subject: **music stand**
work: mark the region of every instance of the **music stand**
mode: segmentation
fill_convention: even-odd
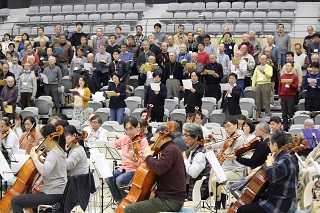
[[[216,156],[214,152],[213,151],[209,151],[205,153],[205,155],[210,164],[211,164],[212,168],[214,171],[217,178],[216,189],[215,187],[216,193],[216,202],[218,199],[218,187],[223,184],[227,181],[227,178]],[[215,205],[215,212],[217,213],[217,209]]]
[[[1,180],[0,187],[1,187],[0,198],[2,198],[2,187],[3,187],[2,183],[2,179],[5,180],[6,183],[11,179],[15,177],[14,176],[12,170],[11,170],[7,161],[1,151],[0,154],[0,182]],[[7,187],[7,183],[6,185],[5,183],[6,189]]]
[[[302,130],[304,137],[308,142],[309,146],[308,148],[312,148],[316,147],[320,140],[320,133],[319,129],[307,129],[303,128]]]

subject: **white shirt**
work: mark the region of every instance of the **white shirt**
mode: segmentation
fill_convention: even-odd
[[[245,60],[241,59],[240,61],[239,68],[240,69],[236,68],[236,66],[232,64],[232,62],[231,60],[229,65],[231,73],[236,73],[238,78],[238,80],[242,80],[244,79],[247,72],[247,62]]]
[[[300,54],[299,57],[295,52],[294,57],[294,62],[298,63],[301,67],[305,65],[305,58],[308,56],[304,53]]]
[[[10,133],[9,133],[6,138],[2,139],[2,143],[3,145],[7,150],[10,157],[10,159],[14,159],[14,154],[19,154],[19,140],[15,132],[10,129],[9,130]]]
[[[76,95],[74,97],[74,107],[84,107],[82,106],[83,100],[80,96]],[[82,89],[78,88],[77,90],[82,97],[83,97],[84,93],[84,89]]]
[[[188,159],[184,159],[185,169],[186,167],[186,173],[192,177],[193,178],[194,178],[198,177],[201,172],[205,169],[206,163],[206,158],[204,153],[200,152],[196,154],[191,163],[191,158],[193,151],[195,150],[191,151],[188,157]]]
[[[180,47],[178,45],[174,44],[172,46],[168,46],[168,52],[171,53],[171,52],[175,53],[175,55],[179,54],[180,52]]]
[[[88,132],[87,142],[88,140],[88,146],[91,147],[95,147],[95,142],[98,141],[106,141],[108,140],[107,137],[106,133],[109,132],[101,127],[96,131],[95,132],[92,128],[88,127],[88,128],[84,130]],[[96,135],[97,133],[98,138],[97,139],[93,137],[90,137],[90,135],[93,131]]]

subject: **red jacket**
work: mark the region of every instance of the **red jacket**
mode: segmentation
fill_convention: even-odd
[[[35,58],[35,62],[34,63],[38,65],[40,64],[40,60],[38,55],[34,53],[32,53]],[[27,59],[28,55],[25,55],[22,59],[23,61],[27,61]]]
[[[281,75],[280,79],[279,84],[278,90],[279,98],[292,98],[296,96],[296,92],[298,88],[298,76],[292,73],[293,74],[285,74]],[[286,87],[286,83],[281,83],[281,79],[293,79],[293,82],[288,86],[290,87]]]
[[[205,52],[200,53],[199,51],[198,54],[198,62],[202,64],[203,66],[203,67],[208,63],[210,63],[209,56],[209,54],[208,53],[204,51]]]

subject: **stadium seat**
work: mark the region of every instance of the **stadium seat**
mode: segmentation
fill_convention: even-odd
[[[170,114],[170,119],[171,121],[175,120],[179,120],[182,121],[183,125],[185,122],[186,115],[185,113],[185,109],[177,109],[173,110]]]
[[[193,3],[188,2],[184,2],[180,4],[180,6],[179,11],[183,11],[187,12],[191,10],[192,12],[193,8]]]
[[[232,10],[236,10],[241,11],[244,9],[244,2],[240,1],[236,1],[238,2],[233,2],[232,5]]]
[[[61,9],[62,9],[60,5],[55,5],[51,7],[51,13],[49,14],[53,15],[56,15],[61,13]]]
[[[217,2],[208,2],[207,1],[205,10],[208,11],[217,11],[219,7],[219,6]]]
[[[174,33],[176,28],[176,24],[170,24],[166,25],[166,32],[169,34],[173,34]]]
[[[289,11],[287,10],[291,11],[295,11],[297,7],[297,2],[295,1],[285,1],[287,2],[283,2],[283,10]]]
[[[228,11],[231,9],[231,2],[220,2],[219,5],[219,11],[223,10]]]
[[[238,11],[229,11],[231,12],[227,12],[226,16],[226,20],[232,21],[231,20],[235,21],[238,20],[240,16]]]
[[[277,22],[279,21],[281,16],[280,17],[280,12],[278,11],[269,11],[267,14],[267,21]]]
[[[133,3],[123,3],[122,5],[121,12],[126,13],[132,12],[133,10]]]
[[[95,31],[99,28],[101,28],[103,31],[105,26],[103,25],[93,25],[92,28],[92,32],[97,32]],[[95,14],[98,15],[100,16],[100,14]],[[89,18],[90,20],[90,15]]]
[[[230,31],[230,32],[234,32],[234,23],[231,23],[227,22],[222,24],[222,29],[224,27],[228,27]]]
[[[66,15],[65,17],[65,21],[71,23],[75,23],[76,21],[76,15]]]
[[[198,21],[199,19],[199,12],[189,12],[188,11],[187,16],[188,21]],[[186,32],[188,32],[187,29]]]
[[[95,115],[99,115],[101,117],[102,121],[103,122],[108,121],[110,116],[110,112],[109,111],[108,113],[106,109],[107,109],[111,110],[109,108],[104,108],[103,107],[104,111],[100,110],[102,111],[95,111],[94,113]]]
[[[192,24],[187,23],[183,24],[185,28],[185,32],[193,32],[194,31],[194,27],[193,24]]]
[[[257,10],[259,11],[263,10],[261,11],[268,11],[270,8],[270,2],[266,1],[260,1],[259,3],[258,1],[258,6]]]
[[[119,3],[111,3],[109,6],[109,12],[114,13],[120,12],[121,10],[121,4]]]
[[[161,16],[160,21],[166,23],[171,23],[173,20],[173,13],[171,12],[165,12],[161,14]]]
[[[75,20],[79,21],[83,21],[82,22],[86,21],[90,21],[89,20],[88,14],[79,14],[81,15],[77,15],[77,19]]]
[[[271,2],[270,6],[270,10],[273,11],[277,10],[280,11],[278,10],[283,10],[283,3],[280,1],[274,1],[272,2]]]
[[[137,2],[139,3],[135,3],[134,6],[134,10],[132,11],[139,13],[141,13],[145,11],[146,9],[146,5],[147,4],[143,3]]]
[[[95,4],[87,4],[85,7],[85,13],[91,14],[96,12],[97,8],[97,5]]]
[[[113,14],[109,13],[105,13],[107,14],[102,14],[101,17],[101,21],[112,21],[113,17]],[[114,27],[113,29],[112,33],[114,31]],[[105,32],[107,32],[106,30]]]
[[[175,13],[174,14],[174,19],[179,19],[181,21],[185,21],[186,17],[186,13],[184,12],[177,12]]]
[[[237,23],[235,27],[234,33],[238,34],[247,33],[249,29],[248,24],[244,23]]]
[[[61,14],[71,14],[73,11],[73,5],[63,5],[62,7]]]
[[[72,14],[73,13],[74,14],[80,14],[85,12],[85,5],[81,4],[77,4],[79,5],[74,5]]]
[[[241,98],[239,103],[240,105],[241,110],[244,110],[248,112],[248,116],[246,117],[253,118],[255,114],[255,110],[256,106],[255,105],[255,99],[251,98]]]
[[[39,16],[31,16],[29,21],[32,23],[33,21],[33,23],[37,23],[37,24],[41,22],[41,17]]]
[[[178,105],[175,101],[174,99],[165,99],[165,101],[164,108],[169,110],[169,114],[170,113],[175,109],[179,106]]]
[[[294,115],[293,118],[293,123],[296,124],[304,124],[304,122],[306,119],[310,119],[310,116],[308,115]]]
[[[62,15],[55,15],[57,16],[53,16],[52,21],[55,23],[59,23],[64,22],[64,16]]]
[[[261,33],[262,29],[262,24],[260,23],[251,23],[249,27],[249,30],[254,30],[257,34],[260,33]]]
[[[126,14],[124,13],[115,13],[113,16],[113,21],[120,22],[118,21],[122,21],[126,19]]]
[[[300,99],[298,105],[298,109],[299,111],[304,110],[305,110],[305,99]]]
[[[166,11],[169,12],[175,12],[179,11],[180,7],[180,4],[178,3],[169,3],[167,8]]]
[[[144,108],[138,108],[136,109],[133,111],[132,110],[131,116],[136,118],[136,119],[140,120],[140,114],[142,110],[143,112]]]
[[[90,14],[88,18],[88,21],[99,21],[101,19],[100,14]],[[93,32],[95,32],[94,30]]]
[[[21,27],[19,30],[19,34],[28,33],[26,34],[31,34],[31,28],[29,27]]]
[[[245,2],[245,11],[251,10],[255,11],[257,8],[257,2],[253,1],[247,1],[249,2]]]
[[[39,11],[38,15],[48,15],[49,14],[51,10],[50,6],[41,6],[39,7]]]
[[[204,109],[208,110],[208,113],[211,114],[211,113],[216,107],[216,99],[213,97],[203,97],[202,100],[202,109]]]
[[[128,108],[132,111],[133,111],[138,108],[140,108],[141,102],[140,103],[134,100],[130,99],[125,99],[125,102]]]
[[[213,16],[213,13],[211,12],[200,12],[202,13],[200,14],[205,16],[205,20],[203,21],[210,21],[210,23]]]
[[[138,13],[127,13],[126,16],[126,21],[129,22],[136,22],[138,19]]]
[[[316,125],[320,125],[320,115],[316,115],[318,116],[315,116],[314,121],[315,119],[315,123]]]
[[[294,12],[292,11],[284,11],[282,12],[281,13],[281,21],[293,21],[294,19]]]
[[[52,22],[52,18],[54,18],[50,15],[51,16],[42,16],[41,18],[41,22],[44,23]],[[46,32],[47,34],[47,30],[46,28]]]
[[[78,120],[68,120],[69,124],[72,125],[79,131],[81,130],[81,122]]]
[[[201,12],[205,10],[205,6],[206,6],[204,2],[195,2],[194,4],[193,2],[192,9],[194,11],[200,11]]]
[[[267,17],[267,13],[264,11],[256,11],[258,12],[254,12],[254,16],[253,17],[255,21],[262,21],[266,19]]]
[[[249,11],[244,11],[240,13],[240,18],[241,22],[251,22],[253,19],[253,12]]]
[[[263,30],[265,34],[266,33],[275,33],[277,28],[277,27],[275,23],[265,23],[264,26]]]
[[[37,6],[32,6],[28,8],[28,13],[27,11],[26,15],[29,16],[37,15],[39,11],[39,7]]]
[[[208,28],[207,29],[208,33],[210,33],[216,35],[220,33],[221,33],[221,24],[217,23],[210,23],[212,24],[208,24]]]
[[[225,119],[223,113],[222,115],[222,110],[214,110],[210,115],[210,122],[213,123],[218,123],[222,126]]]
[[[226,17],[226,13],[224,12],[218,11],[220,12],[214,12],[213,15],[213,19],[218,22],[218,21],[221,22],[225,21]]]
[[[127,34],[131,32],[131,28],[130,25],[126,24],[121,24],[123,25],[119,25],[122,29],[122,33]]]
[[[108,11],[109,9],[109,5],[107,4],[98,4],[97,8],[97,12],[102,13],[104,13]]]

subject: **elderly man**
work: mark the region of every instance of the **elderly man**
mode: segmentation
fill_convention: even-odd
[[[51,36],[49,43],[50,43],[49,46],[51,47],[56,43],[54,42],[58,43],[58,41],[61,35],[61,31],[62,31],[61,25],[56,25],[54,29],[54,32],[55,34]]]
[[[311,43],[310,48],[310,53],[313,54],[319,54],[320,52],[320,34],[318,33],[314,33],[313,38],[313,43]]]
[[[108,73],[109,69],[109,65],[112,61],[111,59],[113,58],[109,52],[106,52],[106,47],[104,43],[100,43],[99,47],[99,51],[95,56],[95,62],[99,62],[100,63],[101,71],[101,79],[104,86],[108,85],[109,75]]]
[[[56,56],[59,60],[60,68],[61,66],[62,76],[63,76],[67,75],[68,67],[69,67],[73,57],[73,50],[71,45],[66,41],[66,37],[65,35],[61,35],[59,39],[59,43],[54,45],[54,56]]]
[[[308,26],[307,29],[308,35],[304,38],[303,45],[304,50],[305,48],[306,53],[308,56],[309,58],[310,56],[310,45],[312,42],[314,35],[315,32],[312,26]]]
[[[264,102],[265,106],[266,119],[270,119],[270,95],[271,85],[270,85],[273,72],[272,68],[271,66],[267,64],[267,59],[266,55],[262,55],[260,58],[260,62],[261,66],[257,66],[254,72],[252,80],[252,90],[255,91],[256,97],[257,112],[256,119],[258,120],[261,115],[261,110]]]
[[[41,38],[39,44],[39,45],[36,49],[36,53],[39,57],[40,61],[40,66],[42,62],[47,55],[47,51],[46,40],[43,38]]]
[[[203,71],[203,67],[202,64],[197,61],[198,59],[198,53],[194,52],[191,55],[191,63],[192,63],[196,65],[196,69],[191,68],[193,67],[184,66],[183,73],[185,79],[190,78],[190,74],[193,70],[194,71],[198,74],[199,74]]]
[[[23,70],[22,65],[21,67],[18,63],[18,59],[17,57],[13,57],[12,60],[12,64],[9,69],[9,71],[15,75],[15,79],[17,83],[18,82],[21,74],[23,73]]]
[[[15,81],[14,76],[8,76],[6,79],[6,86],[2,89],[0,97],[1,103],[2,103],[3,115],[9,118],[10,120],[14,118],[16,106],[16,104],[18,96],[18,89],[16,85],[15,86]],[[5,69],[8,69],[7,64],[5,64],[3,65]],[[12,110],[9,109],[12,107]]]
[[[76,49],[81,48],[85,50],[84,54],[85,53],[84,55],[86,58],[88,53],[93,53],[95,54],[92,47],[89,44],[88,46],[88,41],[86,36],[82,36],[80,40],[80,45],[77,46]]]
[[[178,26],[178,32],[177,34],[173,36],[174,42],[176,45],[180,46],[180,45],[185,43],[185,41],[186,43],[188,39],[187,37],[184,33],[185,28],[184,25],[180,24]]]
[[[94,94],[101,89],[101,67],[99,62],[95,62],[94,59],[94,55],[91,53],[89,53],[87,59],[89,61],[87,62],[91,64],[90,68],[86,70],[87,69],[83,68],[80,74],[86,76],[86,77],[88,81],[88,86],[92,94]]]
[[[221,83],[228,83],[228,76],[230,72],[229,63],[230,65],[230,60],[229,56],[225,54],[225,45],[222,43],[218,45],[217,62],[221,64],[223,68],[223,78],[221,79]]]
[[[176,97],[180,99],[180,90],[182,90],[182,89],[183,67],[182,67],[181,63],[176,61],[176,57],[174,53],[170,51],[169,55],[169,59],[170,61],[165,68],[165,76],[162,77],[162,82],[166,84],[167,90],[167,97]]]
[[[187,52],[187,48],[185,44],[181,44],[180,47],[180,51],[178,55],[177,53],[176,60],[179,62],[183,61],[181,60],[186,60],[188,64],[189,63],[191,62],[191,55]]]
[[[302,80],[303,80],[302,76],[302,72],[301,67],[299,64],[294,62],[294,53],[292,51],[288,51],[286,54],[286,62],[293,63],[294,63],[294,65],[292,73],[298,76],[299,82],[298,87],[298,91],[300,91],[302,84]],[[286,68],[285,64],[282,68],[280,75],[282,75],[286,73]]]
[[[256,32],[254,31],[250,31],[249,34],[249,41],[254,47],[254,52],[253,56],[255,60],[255,63],[258,64],[259,60],[258,61],[258,56],[262,50],[260,42],[255,38],[256,34]]]
[[[169,52],[168,50],[169,46],[167,42],[164,42],[161,44],[161,48],[162,52],[160,54],[156,55],[156,62],[159,66],[162,69],[160,70],[164,70],[166,66],[169,62]]]
[[[172,52],[176,55],[179,54],[180,50],[179,46],[174,43],[174,40],[172,36],[168,36],[167,38],[168,44],[168,51],[169,53]]]
[[[230,29],[226,26],[224,26],[223,29],[223,35],[225,34],[226,33],[230,33],[230,36],[231,34]],[[222,35],[222,37],[218,40],[218,44],[224,43],[225,41],[224,35],[223,37]],[[230,40],[231,42],[236,43],[236,42],[235,38],[231,36]]]
[[[148,42],[150,47],[149,47],[150,49],[155,55],[156,56],[161,53],[161,50],[159,46],[155,43],[155,39],[153,35],[149,35],[148,38]]]
[[[267,63],[271,66],[273,70],[273,74],[271,78],[271,87],[270,100],[270,104],[273,105],[274,105],[274,96],[275,90],[277,94],[278,92],[278,69],[277,60],[276,58],[272,56],[272,51],[270,47],[266,47],[268,48],[265,48],[265,54],[267,57]]]
[[[265,53],[265,48],[268,47],[270,47],[272,51],[272,56],[276,58],[277,60],[278,66],[278,70],[282,69],[281,68],[281,54],[280,50],[274,43],[274,37],[272,35],[268,35],[267,38],[267,43],[266,47],[263,48],[262,53],[263,56]]]
[[[237,86],[241,87],[242,89],[241,93],[241,97],[243,97],[245,85],[245,78],[246,74],[248,71],[248,63],[243,58],[243,53],[241,50],[237,50],[235,53],[235,57],[234,58],[239,60],[236,60],[230,61],[229,68],[230,66],[230,72],[232,73],[236,73],[238,78],[237,79],[237,83],[236,81]]]
[[[202,74],[205,80],[205,96],[208,97],[215,97],[217,102],[220,100],[221,96],[221,88],[220,86],[221,80],[223,76],[223,69],[221,64],[217,63],[217,58],[215,54],[210,54],[209,57],[210,62],[205,65]],[[212,70],[214,71],[213,75],[212,73],[209,74],[207,70]]]
[[[204,43],[204,29],[202,27],[198,27],[196,31],[197,31],[197,33],[196,42],[198,43],[202,42],[200,43]]]
[[[185,43],[187,47],[187,51],[189,52],[190,55],[193,52],[198,52],[198,42],[195,41],[194,37],[194,33],[192,32],[188,32],[187,35],[187,41]]]
[[[3,63],[2,69],[2,73],[0,73],[0,78],[1,80],[5,80],[8,78],[6,77],[12,76],[15,80],[15,75],[11,72],[9,70],[9,64],[5,63]],[[6,84],[5,82],[1,82],[4,84],[0,84],[0,93]]]
[[[227,54],[229,56],[230,60],[234,57],[235,52],[238,48],[236,43],[232,42],[231,37],[231,33],[227,32],[225,34],[224,32],[223,38],[224,36],[224,40],[223,44],[225,45],[225,54]]]
[[[247,34],[243,34],[242,39],[243,41],[238,47],[240,50],[242,45],[246,45],[247,47],[247,51],[252,57],[254,54],[254,46],[250,43],[249,39],[249,35]]]
[[[40,64],[40,60],[38,55],[33,52],[33,49],[31,45],[27,45],[29,46],[26,46],[26,54],[22,59],[22,65],[27,61],[27,57],[33,55],[35,59],[35,64],[39,65]]]
[[[140,68],[141,66],[147,62],[148,62],[149,55],[150,56],[155,56],[154,51],[153,53],[150,49],[150,45],[148,41],[144,41],[142,44],[143,50],[144,51],[140,53],[137,59],[137,70],[140,70],[141,72]]]
[[[158,69],[153,69],[150,71],[146,70],[144,66],[142,64],[140,68],[139,67],[140,73],[140,77],[139,75],[142,84],[149,87],[150,83],[154,83],[153,78],[152,72],[157,71],[161,74],[162,74],[162,71],[160,67],[158,65]],[[144,64],[148,64],[150,65],[155,64],[156,59],[155,56],[151,55],[148,57],[148,61]]]
[[[302,52],[302,47],[300,43],[296,43],[295,46],[295,48],[294,61],[300,65],[303,72],[303,76],[305,76],[306,72],[307,67],[308,68],[310,64],[309,59],[311,59],[307,56],[308,55]]]
[[[27,41],[24,41],[24,47],[19,53],[19,61],[22,62],[23,58],[27,53],[26,52],[27,46],[31,44],[29,40],[25,40]]]
[[[243,44],[240,49],[242,52],[243,53],[242,58],[243,59],[247,62],[247,71],[245,75],[245,81],[244,83],[245,87],[251,86],[251,78],[253,74],[254,69],[256,64],[255,63],[254,57],[250,54],[248,53],[247,46],[244,44]]]
[[[45,95],[50,96],[51,96],[55,105],[56,111],[58,113],[60,113],[60,100],[61,84],[62,74],[61,69],[57,66],[55,65],[56,61],[56,58],[52,56],[50,57],[49,58],[49,66],[44,69],[43,74],[47,77],[48,81],[48,82],[44,84],[44,91]]]
[[[107,38],[103,36],[103,29],[101,28],[97,28],[96,31],[96,36],[93,40],[92,45],[93,43],[93,53],[96,54],[100,52],[100,44],[104,44],[105,46],[105,48],[108,44],[108,40]]]
[[[278,31],[274,36],[274,42],[277,47],[279,47],[281,54],[281,66],[283,66],[286,62],[286,53],[291,50],[291,40],[289,35],[287,34],[289,33],[284,33],[284,24],[280,23],[279,25],[278,23]]]
[[[37,91],[37,83],[36,76],[33,74],[32,74],[30,69],[31,67],[29,63],[27,61],[24,66],[24,73],[22,74],[18,84],[19,93],[18,100],[20,101],[20,105],[22,110],[27,107],[32,107],[35,100],[36,95]]]

